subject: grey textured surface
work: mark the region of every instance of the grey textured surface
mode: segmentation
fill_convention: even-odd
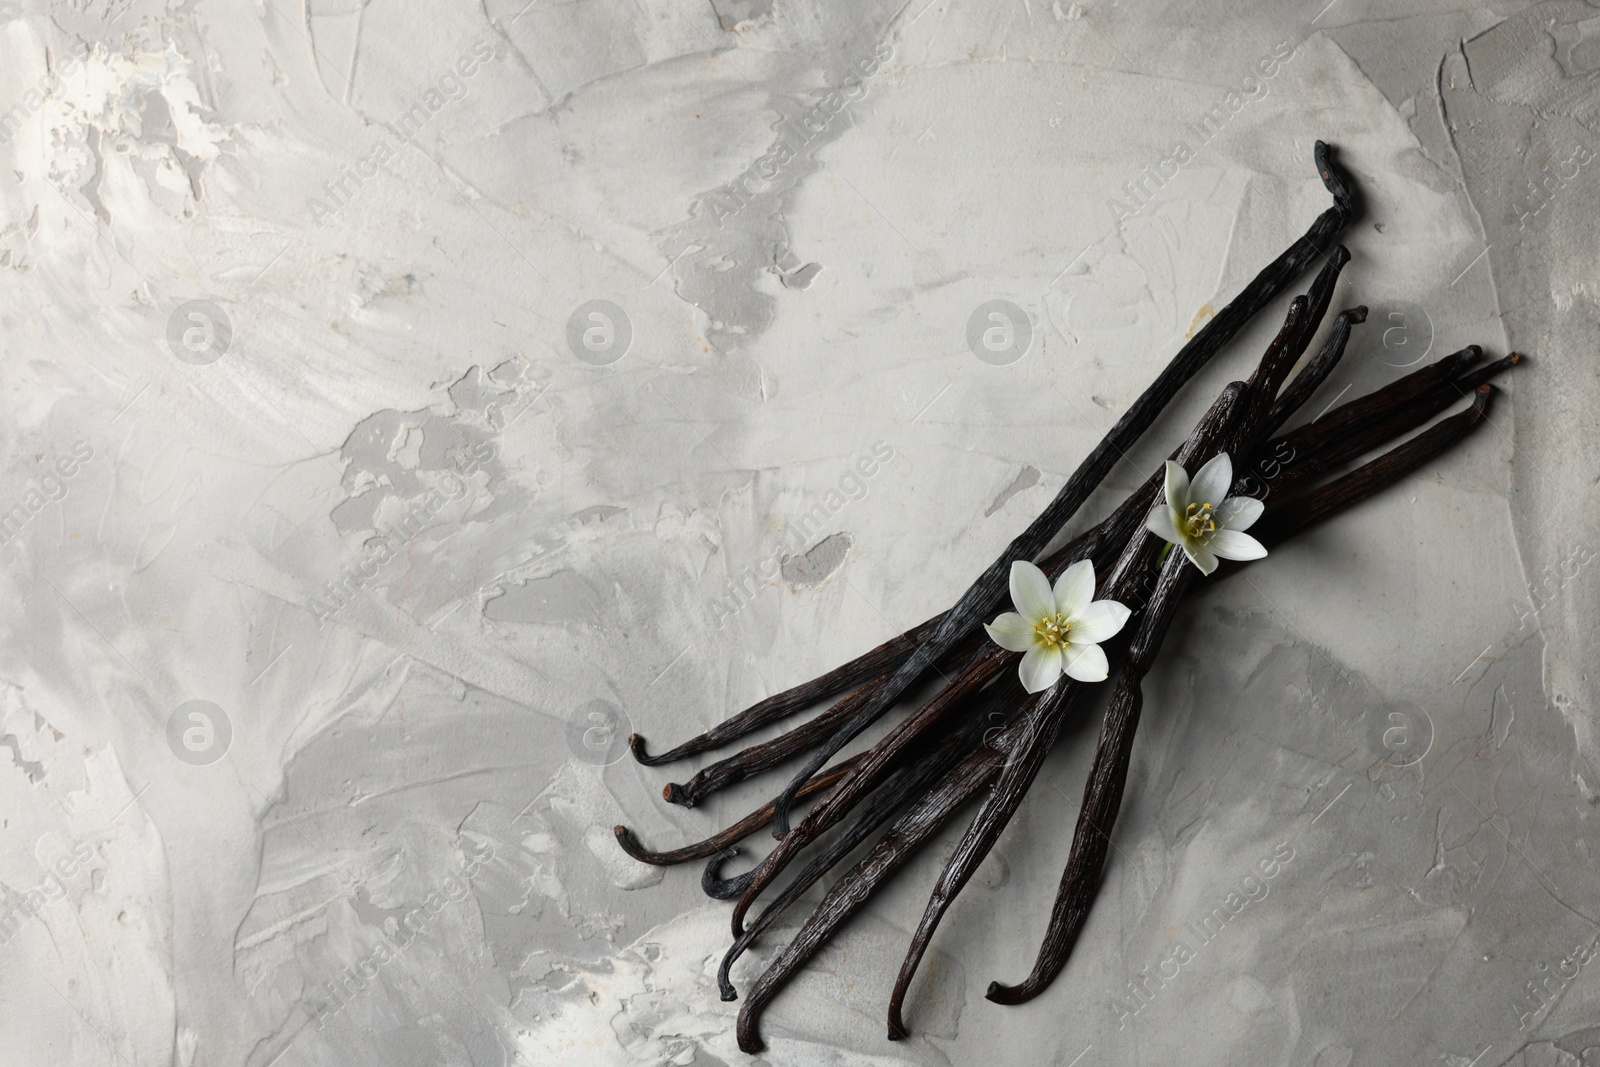
[[[5,638],[0,650],[0,1060],[8,1065],[707,1064],[744,1062],[713,981],[728,909],[699,895],[698,868],[650,869],[620,854],[609,827],[624,821],[657,848],[704,837],[771,793],[765,780],[686,812],[659,799],[684,768],[640,769],[620,747],[630,727],[668,745],[941,609],[1021,529],[1180,343],[1327,204],[1309,160],[1315,138],[1337,144],[1367,199],[1335,306],[1369,303],[1374,313],[1313,409],[1472,341],[1531,354],[1483,432],[1403,485],[1191,601],[1156,670],[1105,886],[1072,962],[1044,997],[1014,1009],[981,999],[990,978],[1020,979],[1043,931],[1092,745],[1094,717],[1069,730],[998,849],[946,919],[907,1006],[913,1040],[885,1042],[882,1006],[939,857],[926,855],[774,1003],[766,1064],[1600,1064],[1600,952],[1597,490],[1600,8],[1588,3],[1315,3],[731,0],[170,3],[0,3],[0,200]],[[1274,329],[1275,308],[1210,367],[1090,504],[1095,515],[1152,469],[1220,384],[1242,373]],[[968,319],[996,299],[1026,312],[1027,351],[976,358]],[[781,930],[734,971],[742,985],[781,942]]]

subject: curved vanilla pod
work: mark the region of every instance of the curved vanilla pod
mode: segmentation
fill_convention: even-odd
[[[1032,973],[1015,987],[992,981],[985,997],[1001,1004],[1020,1003],[1037,995],[1060,972],[1099,889],[1114,822],[1121,802],[1134,739],[1143,706],[1142,679],[1152,664],[1196,569],[1182,552],[1174,551],[1162,567],[1156,588],[1129,648],[1105,716],[1078,819],[1070,855],[1047,932]]]
[[[856,865],[834,881],[820,903],[789,943],[749,989],[738,1014],[736,1033],[741,1050],[754,1054],[763,1048],[758,1026],[765,1008],[787,982],[859,907],[958,812],[992,782],[1004,756],[1004,746],[984,746],[968,752],[932,789],[922,794],[892,823],[884,835]]]
[[[1246,479],[1236,480],[1237,491],[1250,495],[1278,500],[1297,491],[1306,483],[1417,428],[1494,377],[1519,365],[1523,357],[1516,353],[1453,378],[1448,377],[1411,396],[1409,402],[1398,405],[1387,400],[1381,388],[1351,403],[1365,409],[1343,423],[1341,431],[1320,433],[1312,445],[1294,444],[1295,434],[1279,438],[1259,450],[1257,455],[1280,459],[1275,476],[1259,486],[1251,486]],[[1457,365],[1477,357],[1475,346],[1445,359]],[[1285,458],[1281,447],[1291,449]],[[1269,505],[1268,513],[1280,505]]]
[[[1295,427],[1280,437],[1299,448],[1314,449],[1331,437],[1357,429],[1383,419],[1410,404],[1419,397],[1464,373],[1481,360],[1483,354],[1480,346],[1469,345],[1359,398],[1325,411],[1310,422]]]
[[[1034,559],[1091,495],[1124,452],[1134,444],[1180,389],[1243,325],[1298,277],[1346,225],[1354,212],[1353,194],[1346,178],[1333,162],[1329,147],[1319,140],[1313,149],[1319,173],[1334,202],[1288,250],[1260,272],[1243,291],[1187,342],[1084,460],[1038,517],[993,561],[942,618],[934,631],[919,645],[864,707],[816,752],[776,799],[778,823],[787,823],[787,808],[804,782],[831,757],[888,709],[908,686],[981,620],[1007,585],[1011,561]]]
[[[1261,540],[1270,547],[1356,504],[1395,483],[1401,477],[1451,447],[1478,426],[1486,418],[1495,390],[1491,384],[1479,384],[1472,393],[1472,406],[1444,419],[1372,461],[1331,482],[1303,494],[1286,504],[1277,512],[1267,511],[1259,523]]]
[[[929,753],[900,767],[873,793],[856,818],[794,877],[756,917],[725,954],[718,972],[720,996],[726,1002],[738,997],[728,977],[732,966],[754,940],[811,887],[905,805],[958,762],[1000,720],[990,720],[991,711],[1005,717],[1026,695],[1014,677],[1010,684],[1002,682],[985,691],[984,698],[959,729],[949,735]]]
[[[1354,325],[1365,323],[1368,313],[1367,306],[1359,305],[1342,311],[1337,315],[1331,332],[1318,352],[1288,384],[1275,401],[1266,430],[1268,434],[1273,433],[1307,401],[1331,374],[1342,358]]]
[[[1427,423],[1435,416],[1463,398],[1472,395],[1475,389],[1489,378],[1517,366],[1521,359],[1519,354],[1513,353],[1504,359],[1446,383],[1416,398],[1411,405],[1380,421],[1372,422],[1341,438],[1328,442],[1302,464],[1297,465],[1291,487],[1338,469],[1358,457]]]
[[[772,804],[768,802],[724,830],[700,842],[670,850],[656,851],[645,848],[632,830],[622,825],[615,825],[614,834],[620,847],[632,858],[648,864],[666,866],[706,858],[722,852],[769,823],[773,814]],[[801,800],[829,788],[844,776],[861,756],[855,755],[826,770],[808,782],[799,795]]]
[[[754,870],[726,879],[720,877],[720,869],[723,862],[737,857],[740,850],[736,847],[730,847],[707,859],[702,871],[701,886],[702,892],[707,896],[714,899],[730,899],[739,896],[747,890],[753,876]]]
[[[766,698],[670,750],[657,755],[647,754],[645,738],[636,732],[627,740],[634,759],[644,766],[657,766],[720,747],[795,712],[809,707],[880,675],[886,678],[937,625],[942,616],[937,616],[888,640],[864,654],[818,677]]]
[[[773,739],[747,748],[703,768],[682,784],[670,783],[663,788],[663,796],[668,802],[691,808],[711,793],[773,768],[814,746],[871,696],[872,689],[869,683],[809,720]],[[769,803],[766,807],[776,809]]]
[[[783,837],[762,862],[748,873],[750,880],[732,909],[731,926],[735,939],[744,933],[743,918],[759,895],[782,871],[797,853],[837,822],[881,781],[882,777],[905,758],[908,749],[944,718],[945,714],[963,702],[1020,657],[991,643],[979,649],[956,677],[898,723],[885,736],[863,754],[861,761],[808,811],[802,821]]]
[[[725,976],[731,963],[769,922],[792,901],[790,894],[797,896],[805,889],[800,880],[818,878],[884,821],[916,790],[925,786],[936,767],[934,761],[923,760],[898,766],[879,786],[857,820],[841,835],[829,843],[823,853],[807,865],[804,872],[765,909],[750,928],[737,936],[735,946],[724,959],[724,966],[719,973]],[[701,891],[715,899],[730,899],[745,894],[753,880],[755,869],[727,878],[721,877],[721,864],[737,856],[739,849],[730,847],[709,859],[702,873]],[[734,999],[724,976],[720,981],[724,1000]],[[965,734],[946,741],[945,747],[966,743]],[[847,761],[853,766],[864,752]]]
[[[749,747],[703,768],[682,784],[670,783],[663,790],[663,797],[671,803],[692,807],[713,793],[756,775],[775,768],[816,746],[827,738],[873,695],[880,678],[864,686],[812,718],[770,740]],[[937,667],[942,671],[951,672],[976,649],[978,634],[961,643]],[[774,835],[782,837],[788,828],[775,818]]]

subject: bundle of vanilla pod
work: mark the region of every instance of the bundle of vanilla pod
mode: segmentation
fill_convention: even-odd
[[[1453,446],[1483,422],[1495,391],[1489,380],[1519,364],[1516,353],[1489,365],[1472,345],[1286,432],[1281,431],[1336,367],[1365,307],[1340,311],[1318,351],[1305,358],[1349,255],[1335,240],[1357,212],[1353,188],[1321,141],[1314,159],[1334,205],[1185,345],[1082,463],[1052,501],[947,611],[811,681],[772,696],[663,754],[650,755],[638,734],[629,739],[634,758],[652,767],[718,749],[787,717],[814,712],[785,733],[722,758],[663,790],[667,801],[688,806],[747,778],[793,764],[790,779],[774,799],[705,841],[666,851],[650,851],[624,826],[614,830],[628,855],[653,865],[705,860],[702,888],[712,897],[732,900],[732,938],[718,973],[723,1000],[737,999],[729,968],[810,886],[832,878],[820,903],[746,992],[737,1021],[737,1042],[749,1054],[761,1050],[760,1018],[782,986],[918,849],[974,800],[977,811],[936,880],[887,1004],[888,1038],[906,1035],[902,1002],[941,917],[995,844],[1082,696],[1103,679],[1112,687],[1066,868],[1033,970],[1015,984],[990,983],[987,998],[1006,1005],[1041,994],[1064,966],[1100,885],[1142,706],[1141,686],[1180,602],[1194,582],[1223,579],[1285,539],[1383,490]],[[1099,524],[1048,555],[1044,551],[1182,386],[1260,310],[1319,261],[1320,269],[1249,376],[1228,385],[1168,462]],[[721,876],[738,843],[769,824],[778,843],[756,866],[738,876]],[[881,741],[841,758],[848,743],[893,707],[902,715]],[[901,697],[942,678],[944,683],[914,705]],[[995,618],[1007,605],[1007,590],[1022,614]],[[801,801],[810,804],[792,827],[790,813]],[[1249,472],[1272,469],[1270,487]]]

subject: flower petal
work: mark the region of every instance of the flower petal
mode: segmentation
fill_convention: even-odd
[[[1263,558],[1268,554],[1267,549],[1256,539],[1250,535],[1234,530],[1223,529],[1216,532],[1205,546],[1217,557],[1234,560],[1251,560]]]
[[[1092,602],[1077,615],[1070,618],[1069,640],[1072,645],[1097,644],[1115,635],[1123,628],[1131,614],[1131,608],[1110,599]]]
[[[1181,547],[1185,553],[1203,575],[1209,575],[1218,567],[1218,557],[1205,545],[1184,543]]]
[[[1095,682],[1104,681],[1108,676],[1109,663],[1105,654],[1098,644],[1070,645],[1066,652],[1065,673],[1073,679],[1084,682]]]
[[[1194,476],[1189,489],[1189,500],[1194,503],[1217,505],[1223,503],[1232,486],[1233,474],[1231,459],[1227,453],[1219,453],[1206,463]]]
[[[1080,611],[1087,607],[1093,599],[1096,584],[1092,561],[1086,559],[1074,562],[1058,577],[1053,590],[1055,610],[1070,620]]]
[[[1000,647],[1013,652],[1025,652],[1033,647],[1034,637],[1032,625],[1017,612],[1007,612],[997,617],[993,623],[985,624],[985,628],[989,635]]]
[[[1182,538],[1173,520],[1172,512],[1165,504],[1154,506],[1148,514],[1145,527],[1148,531],[1169,542],[1178,543]]]
[[[1025,654],[1019,664],[1019,677],[1026,691],[1030,693],[1037,693],[1049,688],[1058,680],[1062,672],[1062,651],[1058,648],[1047,648],[1041,647],[1032,649]]]
[[[1264,504],[1258,499],[1241,496],[1235,496],[1227,498],[1214,514],[1218,529],[1246,530],[1259,519],[1264,510]]]
[[[1189,477],[1182,467],[1172,460],[1167,460],[1165,464],[1165,483],[1166,503],[1169,508],[1181,514],[1189,502]]]
[[[1010,569],[1010,593],[1016,608],[1030,624],[1055,612],[1055,600],[1048,578],[1036,565],[1024,560],[1015,560]]]

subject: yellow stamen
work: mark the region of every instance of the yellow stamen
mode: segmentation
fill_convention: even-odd
[[[1068,643],[1070,624],[1064,615],[1058,613],[1045,616],[1036,622],[1033,629],[1036,640],[1046,648],[1057,649],[1064,648]]]
[[[1216,524],[1213,517],[1214,509],[1210,502],[1204,503],[1190,503],[1185,511],[1184,528],[1190,539],[1201,541],[1208,539],[1216,530]]]

